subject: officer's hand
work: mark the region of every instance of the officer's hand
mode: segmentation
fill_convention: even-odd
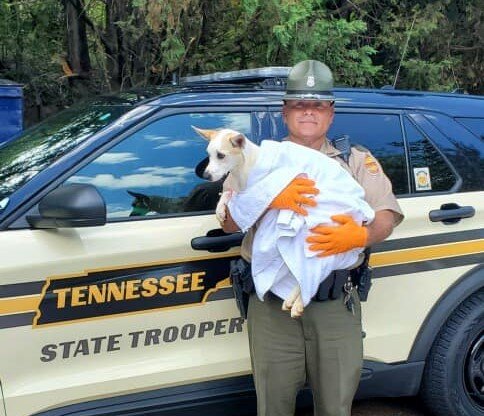
[[[317,195],[320,191],[314,187],[315,182],[306,178],[296,178],[291,181],[287,187],[282,190],[270,204],[270,208],[275,209],[288,209],[305,216],[307,212],[301,205],[313,206],[313,207],[317,205],[316,201],[304,195]]]
[[[305,240],[310,243],[309,250],[314,251],[321,251],[316,256],[321,257],[342,253],[358,247],[365,247],[367,242],[368,234],[367,228],[356,223],[350,215],[335,215],[330,218],[341,225],[333,226],[317,226],[311,229],[312,234]]]

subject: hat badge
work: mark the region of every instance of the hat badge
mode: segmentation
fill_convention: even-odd
[[[314,76],[308,76],[307,81],[307,86],[310,87],[314,87],[315,83],[315,81]]]

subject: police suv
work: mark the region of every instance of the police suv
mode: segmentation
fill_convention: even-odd
[[[224,235],[213,214],[221,184],[206,182],[195,171],[206,155],[206,143],[190,127],[239,129],[257,143],[266,138],[281,140],[286,134],[281,111],[287,67],[274,67],[186,78],[177,84],[98,99],[66,110],[0,147],[0,401],[0,416],[57,415],[120,415],[233,414],[256,413],[246,323],[237,310],[229,278],[229,262],[238,256],[242,234]],[[341,88],[334,92],[341,99],[329,136],[349,135],[352,143],[367,147],[378,158],[391,181],[406,218],[388,240],[372,248],[373,286],[363,310],[365,360],[357,398],[421,395],[435,415],[484,415],[484,182],[484,98],[470,95]]]

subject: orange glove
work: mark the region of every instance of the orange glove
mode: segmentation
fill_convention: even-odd
[[[288,209],[305,216],[308,212],[300,205],[316,206],[317,204],[315,200],[305,196],[302,194],[308,194],[317,195],[320,191],[314,187],[315,182],[306,178],[295,178],[290,182],[288,186],[281,191],[270,204],[270,208],[277,209]]]
[[[365,247],[367,242],[368,234],[367,228],[356,223],[350,215],[336,215],[331,217],[332,220],[340,224],[339,226],[317,226],[311,229],[312,234],[305,239],[309,243],[314,243],[309,246],[309,250],[314,251],[322,251],[316,255],[322,257],[342,253],[358,247]]]

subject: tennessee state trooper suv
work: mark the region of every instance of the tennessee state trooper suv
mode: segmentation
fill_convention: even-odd
[[[276,67],[185,78],[178,86],[164,86],[92,100],[62,112],[0,147],[0,401],[0,416],[53,415],[202,414],[255,414],[255,403],[245,322],[238,314],[228,276],[229,262],[238,256],[241,234],[224,235],[213,214],[221,184],[204,182],[194,170],[206,156],[205,143],[190,127],[239,129],[257,143],[268,138],[279,140],[286,135],[281,113],[287,67]],[[381,163],[391,180],[406,218],[387,241],[374,247],[370,262],[374,269],[372,289],[363,310],[365,364],[357,397],[421,395],[434,415],[482,415],[484,411],[484,183],[484,98],[470,95],[367,89],[335,89],[339,102],[329,137],[350,136],[351,142],[368,148]]]

